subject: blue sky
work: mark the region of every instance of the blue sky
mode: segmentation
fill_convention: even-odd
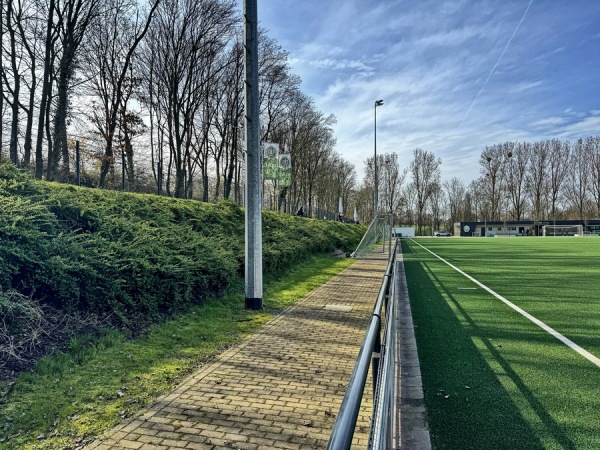
[[[373,154],[373,106],[376,99],[384,99],[385,104],[377,109],[377,134],[378,152],[396,152],[405,167],[411,162],[413,149],[420,147],[442,158],[442,178],[447,179],[456,176],[468,183],[479,175],[478,159],[485,146],[510,141],[533,141],[550,138],[570,140],[591,135],[600,135],[600,0],[258,0],[259,23],[288,51],[293,72],[301,77],[303,91],[312,97],[323,114],[336,114],[338,122],[335,128],[338,153],[353,164],[362,177],[365,158]]]

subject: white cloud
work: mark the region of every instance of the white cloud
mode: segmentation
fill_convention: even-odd
[[[355,0],[319,2],[311,0],[302,3],[280,0],[263,8],[297,9],[300,16],[280,26],[279,33],[284,33],[294,71],[305,81],[304,87],[325,114],[334,113],[338,119],[335,130],[338,143],[337,151],[356,166],[357,171],[362,175],[364,160],[373,154],[373,104],[376,99],[384,98],[385,104],[377,110],[378,152],[398,152],[400,161],[409,166],[413,148],[420,147],[441,157],[443,178],[457,176],[467,182],[479,175],[478,159],[485,146],[508,141],[533,141],[555,137],[568,139],[599,133],[600,110],[589,93],[600,83],[600,70],[587,70],[591,83],[586,96],[575,88],[580,63],[594,61],[589,54],[576,55],[581,38],[598,37],[598,33],[588,33],[600,20],[600,9],[596,0],[580,0],[577,9],[565,2],[547,2],[543,7],[534,1],[530,12],[462,127],[458,127],[523,13],[526,4],[520,0],[491,0],[487,2],[472,0],[441,0],[418,2],[402,0]],[[561,34],[548,25],[561,23]]]
[[[512,88],[509,92],[514,93],[519,93],[534,89],[542,85],[544,81],[538,80],[540,81],[528,82],[523,82],[518,84]]]
[[[559,138],[574,140],[583,137],[600,135],[600,116],[590,116],[578,121],[570,124],[564,127],[558,135]]]
[[[542,127],[553,127],[565,125],[570,120],[564,117],[549,117],[533,122],[535,123],[532,123],[533,126]]]

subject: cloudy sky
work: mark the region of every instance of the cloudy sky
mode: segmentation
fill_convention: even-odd
[[[510,141],[534,141],[548,138],[573,139],[600,134],[600,0],[258,0],[259,23],[288,51],[293,72],[301,77],[303,91],[314,99],[318,108],[325,114],[335,114],[338,122],[335,128],[338,153],[353,164],[362,177],[365,158],[373,153],[374,100],[383,99],[385,104],[377,109],[377,153],[395,152],[406,167],[411,162],[413,149],[419,147],[436,154],[442,161],[442,178],[447,179],[456,176],[468,183],[479,175],[478,158],[485,146]]]

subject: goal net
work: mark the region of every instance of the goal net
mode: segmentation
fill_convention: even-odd
[[[583,236],[583,225],[544,225],[543,228],[543,236]]]
[[[472,237],[481,237],[481,236],[480,232],[473,232],[472,235]]]

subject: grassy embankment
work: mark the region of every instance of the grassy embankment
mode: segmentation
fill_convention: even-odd
[[[62,448],[82,443],[117,423],[175,385],[183,376],[264,323],[274,313],[288,305],[351,263],[322,256],[337,248],[353,249],[364,231],[363,227],[264,213],[264,223],[265,310],[259,313],[243,309],[243,210],[231,202],[213,204],[79,188],[34,181],[4,165],[0,172],[0,314],[9,326],[28,318],[18,305],[22,294],[47,308],[69,315],[107,314],[121,326],[90,335],[73,337],[67,348],[41,360],[33,370],[12,381],[0,382],[0,448]]]
[[[408,280],[430,429],[434,449],[600,449],[600,397],[599,393],[600,371],[595,365],[439,260],[415,243],[420,243],[596,356],[600,356],[598,256],[600,252],[600,238],[550,238],[474,239],[426,239],[403,242]]]

